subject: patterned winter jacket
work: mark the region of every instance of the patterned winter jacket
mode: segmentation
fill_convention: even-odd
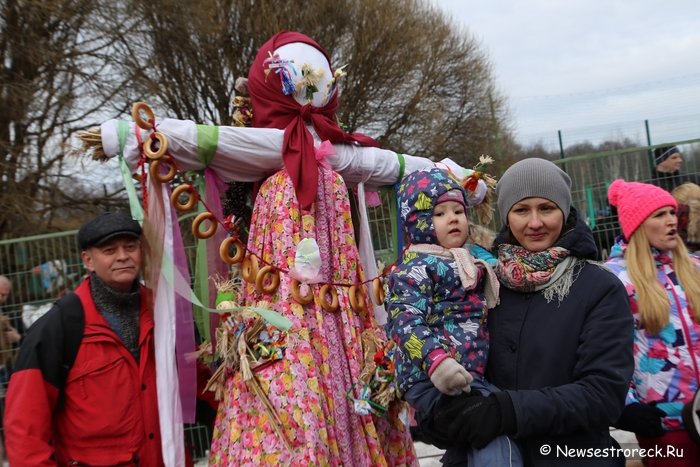
[[[640,317],[636,294],[628,273],[624,252],[627,247],[623,240],[618,239],[606,264],[624,284],[628,293],[635,325],[634,344],[635,369],[631,386],[626,401],[628,405],[636,402],[653,403],[668,415],[662,421],[665,428],[670,430],[681,429],[683,425],[681,413],[684,404],[690,401],[698,389],[698,381],[700,377],[700,323],[693,320],[684,290],[680,286],[672,265],[670,253],[652,249],[657,269],[657,278],[666,291],[670,302],[670,320],[666,327],[657,335],[651,335],[644,329],[640,327]],[[700,259],[694,256],[690,256],[699,270]]]
[[[462,287],[455,260],[430,254],[406,251],[402,259],[389,276],[389,292],[385,302],[389,316],[386,326],[387,333],[397,344],[395,362],[399,392],[403,394],[419,381],[429,380],[430,368],[448,356],[453,357],[469,371],[483,375],[488,355],[488,333],[485,322],[487,309],[484,292],[485,271],[480,266],[475,287],[468,291]],[[438,168],[413,173],[405,178],[399,189],[401,215],[407,240],[411,244],[438,244],[432,221],[433,202],[446,191],[462,188],[458,182]]]

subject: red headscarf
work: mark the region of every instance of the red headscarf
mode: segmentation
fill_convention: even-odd
[[[315,107],[309,104],[301,106],[292,95],[284,95],[280,75],[272,72],[266,75],[264,61],[277,49],[286,44],[297,42],[308,44],[322,52],[330,64],[327,53],[312,38],[297,32],[283,31],[272,37],[259,50],[248,74],[248,88],[252,102],[253,112],[253,126],[260,128],[276,128],[285,130],[282,151],[283,161],[291,180],[302,209],[309,209],[315,200],[318,180],[318,173],[312,134],[306,129],[306,124],[311,123],[321,140],[328,140],[333,143],[356,143],[363,146],[379,146],[375,140],[365,135],[345,132],[336,124],[335,115],[338,105],[337,91],[331,96],[324,107]]]

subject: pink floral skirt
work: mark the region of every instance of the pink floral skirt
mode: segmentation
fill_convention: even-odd
[[[284,169],[266,180],[257,195],[248,244],[249,252],[256,254],[263,264],[270,264],[281,270],[279,287],[272,295],[260,294],[252,284],[247,284],[244,294],[246,305],[265,300],[271,303],[270,308],[290,319],[294,325],[288,333],[284,358],[256,372],[256,377],[280,420],[288,445],[283,442],[273,428],[268,412],[259,397],[246,386],[238,372],[227,377],[225,395],[219,406],[210,455],[210,465],[374,465],[418,465],[408,428],[399,419],[399,413],[406,410],[403,403],[394,402],[386,416],[359,415],[354,412],[352,402],[347,396],[348,390],[356,396],[359,390],[354,385],[361,370],[363,355],[360,336],[365,329],[371,328],[384,338],[383,330],[375,322],[370,312],[359,314],[351,309],[346,286],[336,285],[340,308],[332,314],[313,302],[303,306],[292,300],[288,270],[293,266],[298,242],[304,238],[316,238],[322,258],[324,281],[336,284],[358,284],[361,268],[354,237],[347,189],[341,177],[331,170],[319,169],[319,187],[312,215],[302,216],[290,179]],[[312,285],[315,293],[321,285]]]

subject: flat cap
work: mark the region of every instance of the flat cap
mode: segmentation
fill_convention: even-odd
[[[129,236],[139,238],[142,231],[138,222],[133,219],[130,215],[119,212],[106,212],[88,221],[78,230],[78,241],[81,249],[84,250],[88,248],[101,245],[109,240],[119,236]]]

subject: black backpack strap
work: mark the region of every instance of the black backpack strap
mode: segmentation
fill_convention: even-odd
[[[59,309],[63,331],[63,354],[60,378],[58,406],[58,410],[62,410],[64,403],[64,388],[69,373],[74,363],[83,337],[85,325],[85,316],[81,301],[75,293],[71,292],[59,299],[55,304]]]

